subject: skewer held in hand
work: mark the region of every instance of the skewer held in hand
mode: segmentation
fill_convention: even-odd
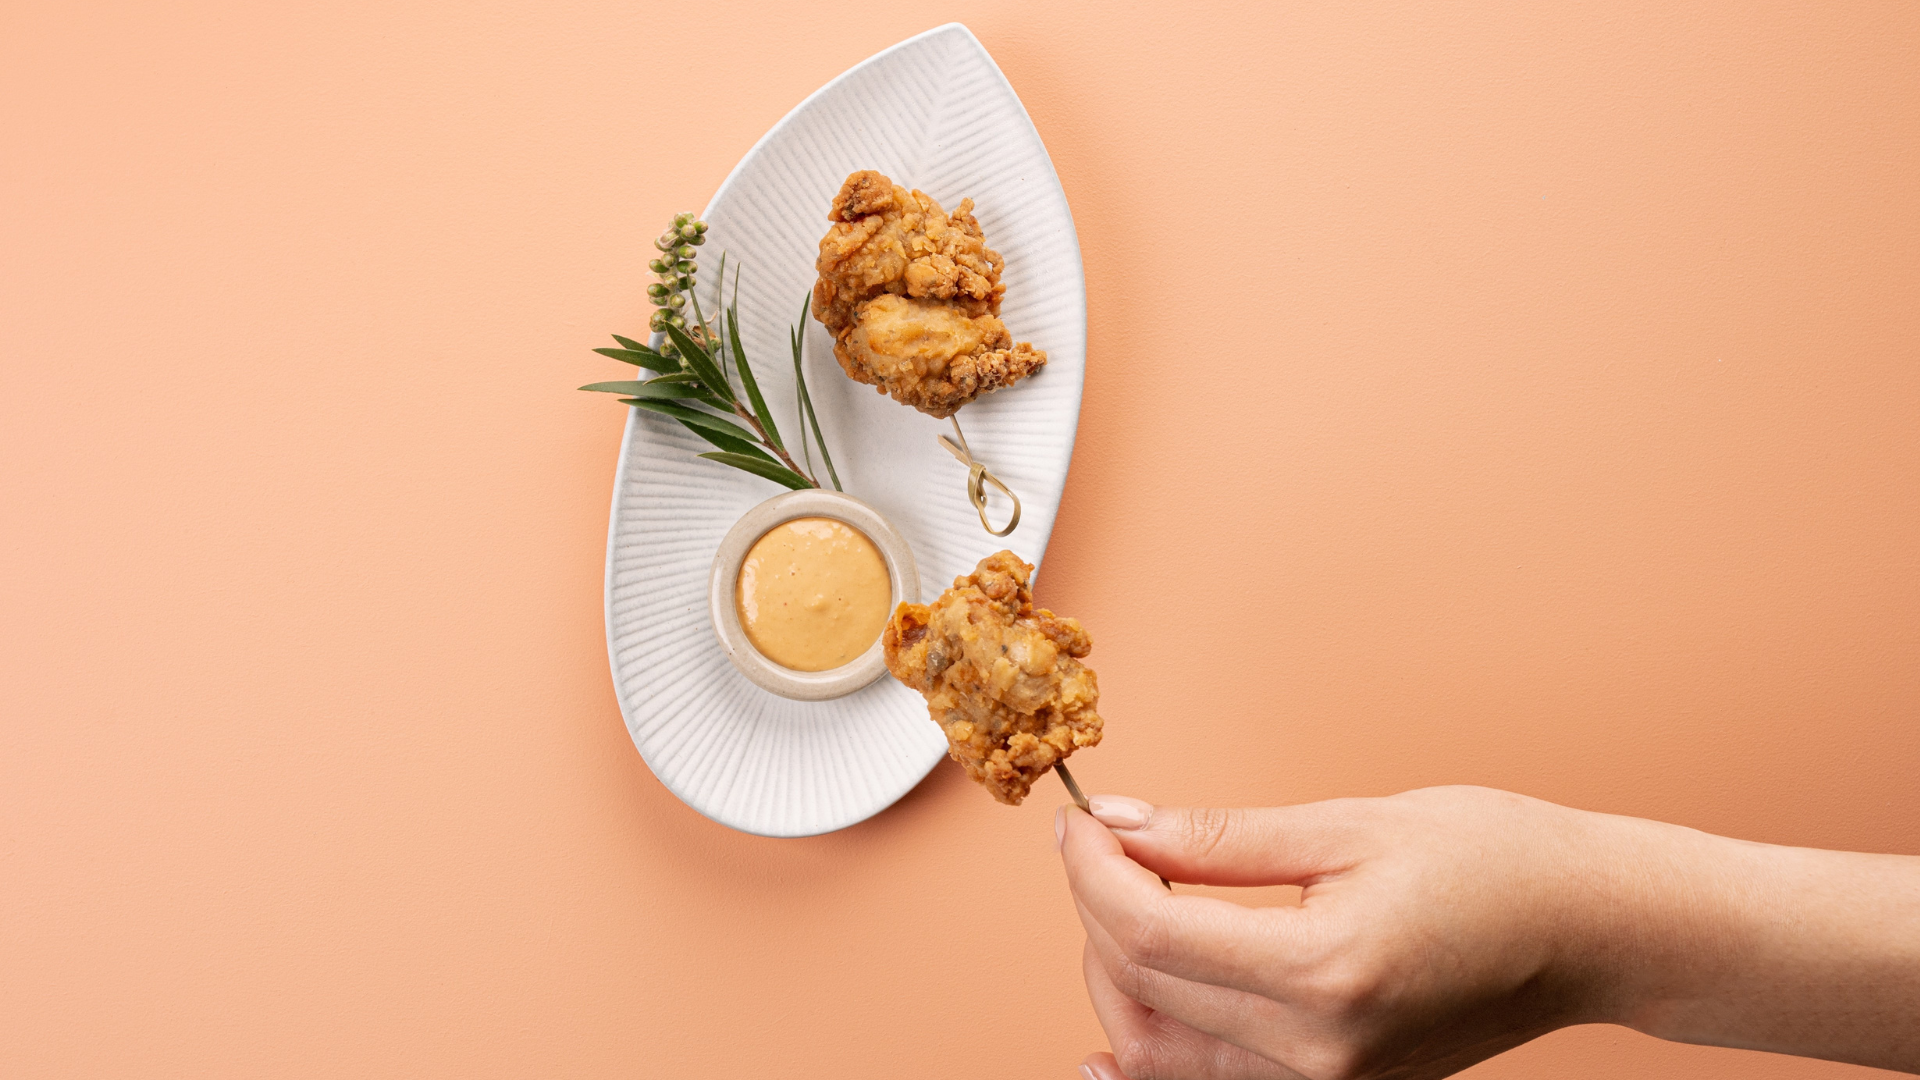
[[[1071,773],[1067,768],[1064,761],[1056,761],[1053,767],[1062,780],[1075,805],[1084,812],[1091,813],[1088,802]]]
[[[1055,761],[1054,768],[1061,779],[1076,806],[1084,812],[1091,813],[1088,801],[1077,783],[1063,761]],[[1170,882],[1162,875],[1159,879],[1162,885],[1171,891]]]

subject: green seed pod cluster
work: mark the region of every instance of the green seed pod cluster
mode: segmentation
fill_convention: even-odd
[[[688,303],[688,295],[695,285],[697,270],[697,248],[704,243],[708,225],[691,213],[683,212],[675,216],[666,230],[654,243],[660,255],[649,262],[648,267],[659,279],[648,287],[648,297],[656,307],[649,324],[653,331],[662,332],[669,326],[685,330],[689,321],[684,310]],[[675,355],[674,345],[669,341],[662,345],[663,355]]]

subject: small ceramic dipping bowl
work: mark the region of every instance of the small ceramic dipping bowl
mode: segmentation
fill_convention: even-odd
[[[901,602],[919,602],[919,575],[910,547],[888,521],[864,502],[839,492],[807,488],[779,495],[753,507],[732,526],[721,542],[712,564],[709,601],[712,625],[719,644],[735,667],[759,688],[797,700],[824,700],[844,696],[863,688],[886,672],[880,639],[856,659],[839,667],[821,671],[800,671],[772,662],[755,648],[742,625],[735,599],[740,570],[750,549],[765,534],[782,523],[799,518],[820,517],[838,520],[869,537],[886,563],[891,591],[888,612]]]

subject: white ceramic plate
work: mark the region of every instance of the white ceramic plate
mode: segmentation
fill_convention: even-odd
[[[935,442],[949,427],[847,379],[832,358],[830,336],[808,317],[806,371],[819,418],[845,488],[888,517],[913,547],[925,591],[935,593],[985,555],[1005,547],[1038,564],[1053,526],[1070,459],[1082,393],[1086,334],[1084,273],[1069,208],[1044,146],[1014,91],[973,34],[956,22],[911,38],[846,71],[787,114],[738,164],[704,212],[711,229],[700,260],[710,273],[721,251],[742,267],[739,301],[744,346],[778,423],[795,432],[789,332],[810,289],[829,201],[849,172],[871,167],[952,207],[971,196],[988,243],[1005,256],[1003,318],[1014,336],[1046,350],[1050,361],[1039,375],[967,406],[959,415],[974,453],[1021,496],[1025,510],[1019,528],[1003,541],[985,533],[965,495],[966,470]],[[605,600],[609,653],[616,692],[633,741],[657,777],[685,803],[718,822],[750,833],[791,838],[841,829],[879,812],[910,791],[945,754],[944,738],[918,695],[887,678],[835,701],[795,702],[758,690],[732,667],[713,638],[707,607],[709,563],[725,532],[745,511],[781,490],[770,482],[693,456],[710,447],[667,418],[633,410],[623,439],[609,531]]]

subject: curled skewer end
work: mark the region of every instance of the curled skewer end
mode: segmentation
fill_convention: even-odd
[[[973,458],[955,415],[951,419],[958,442],[943,435],[938,437],[939,442],[969,470],[967,489],[969,501],[975,506],[983,527],[988,533],[997,537],[1007,536],[1018,526],[1021,515],[1021,504],[1017,495],[1002,481],[991,473],[984,465]],[[989,484],[996,488],[1013,503],[1012,513],[1004,528],[995,529],[988,519],[985,488]]]

